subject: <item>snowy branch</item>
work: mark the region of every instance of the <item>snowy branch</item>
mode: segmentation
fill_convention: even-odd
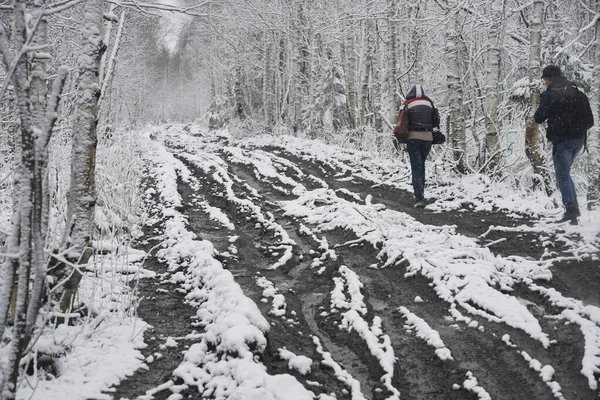
[[[83,2],[83,0],[71,0],[73,1],[63,2],[58,5],[55,5],[55,6],[44,11],[44,15],[49,15],[61,12],[65,10]]]
[[[101,74],[101,90],[100,97],[98,102],[101,103],[105,95],[108,85],[112,78],[112,74],[117,53],[120,47],[120,41],[122,36],[123,28],[125,17],[125,10],[121,14],[114,44],[112,49],[111,54],[108,60],[108,64],[106,74]]]
[[[5,33],[4,24],[0,21],[0,52],[8,69],[13,64],[13,58],[12,54],[10,50],[10,45],[7,38]],[[5,89],[3,88],[0,92],[0,99],[2,99]],[[5,86],[10,79],[10,76],[11,75],[7,74],[5,84]]]
[[[553,58],[555,61],[562,54],[570,47],[579,41],[581,37],[584,33],[590,29],[594,28],[597,22],[600,21],[600,14],[596,14],[590,23],[582,28],[578,31],[578,35],[568,44],[562,48],[557,51]]]
[[[4,83],[0,90],[0,99],[2,99],[14,72],[20,59],[31,49],[29,45],[33,39],[33,35],[39,24],[42,18],[43,13],[36,18],[32,28],[28,32],[26,39],[17,55],[13,59],[10,49],[10,45],[6,36],[3,24],[0,21],[0,51],[2,54],[8,69]],[[22,12],[25,12],[24,8]]]
[[[124,7],[134,8],[140,11],[143,11],[143,9],[152,9],[164,11],[168,11],[176,13],[180,13],[200,17],[207,17],[209,14],[202,14],[194,12],[194,10],[205,5],[209,4],[209,1],[206,1],[197,5],[189,7],[178,7],[168,4],[139,2],[134,0],[132,1],[107,0],[108,3],[113,4]]]
[[[49,97],[43,127],[41,127],[41,133],[38,139],[38,150],[41,151],[47,147],[53,127],[58,117],[58,113],[57,111],[60,101],[62,90],[64,86],[69,70],[65,65],[58,68],[56,77],[53,84],[52,91]]]

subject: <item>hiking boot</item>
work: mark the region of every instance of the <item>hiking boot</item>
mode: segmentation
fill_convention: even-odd
[[[560,219],[555,222],[559,223],[563,223],[569,221],[570,225],[578,225],[578,221],[577,218],[581,215],[578,206],[573,206],[575,207],[568,207],[563,215]]]
[[[425,200],[419,200],[421,201],[417,201],[414,205],[414,208],[423,208],[427,205],[426,204]]]

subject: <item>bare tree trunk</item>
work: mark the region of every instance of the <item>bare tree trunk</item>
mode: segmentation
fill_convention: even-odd
[[[349,43],[344,40],[341,47],[343,48],[345,57],[344,64],[347,92],[347,105],[350,128],[353,129],[356,127],[356,113],[357,107],[356,98],[355,79],[356,73],[355,75],[354,38],[353,33],[350,33]]]
[[[266,122],[267,130],[270,133],[273,129],[273,118],[274,112],[273,107],[274,107],[272,83],[272,78],[274,75],[272,71],[271,56],[272,43],[269,37],[265,38],[264,55],[263,85],[263,103],[264,117]]]
[[[103,57],[105,72],[100,74],[99,75],[99,81],[101,85],[101,96],[98,103],[102,104],[102,100],[105,96],[112,82],[112,78],[114,69],[115,62],[120,45],[123,34],[123,29],[125,18],[125,11],[122,11],[119,19],[119,23],[116,34],[112,49],[110,53],[110,57],[106,58],[106,52],[104,52]],[[108,35],[105,35],[106,38]],[[111,6],[111,10],[113,9]]]
[[[286,66],[290,63],[286,61],[286,40],[281,36],[278,41],[277,73],[275,87],[275,92],[277,97],[275,97],[275,106],[276,124],[280,121],[286,121],[288,117],[288,113],[289,93],[285,84],[286,80],[285,76]]]
[[[544,11],[544,2],[541,0],[534,0],[531,28],[530,50],[529,65],[529,80],[531,93],[530,102],[532,109],[532,113],[526,121],[526,135],[525,133],[526,154],[533,168],[536,177],[534,181],[536,186],[543,183],[547,191],[550,190],[548,170],[545,167],[545,163],[543,154],[540,148],[540,137],[539,126],[533,118],[533,113],[539,104],[540,100],[540,94],[535,83],[540,79],[541,59],[542,22]]]
[[[390,0],[388,4],[388,18],[387,22],[388,36],[387,50],[388,68],[388,77],[387,81],[388,87],[388,118],[391,123],[394,123],[399,112],[398,101],[396,96],[397,88],[397,84],[396,77],[397,73],[396,32],[396,27],[397,23],[395,20],[397,16],[397,0]]]
[[[298,18],[295,31],[296,39],[296,50],[294,53],[293,65],[295,65],[296,71],[294,95],[294,110],[295,116],[294,133],[303,132],[305,123],[303,112],[303,105],[308,95],[309,83],[309,61],[310,57],[308,45],[309,45],[306,29],[307,23],[304,6],[304,2],[300,0],[297,10]]]
[[[450,113],[453,117],[450,122],[451,129],[449,133],[453,150],[453,157],[456,169],[461,173],[466,173],[466,132],[465,121],[463,111],[463,94],[461,82],[461,78],[460,55],[458,45],[458,10],[455,13],[448,22],[446,33],[446,54],[447,76]]]
[[[294,55],[293,64],[295,68],[294,85],[294,121],[293,130],[295,134],[299,133],[303,131],[302,99],[303,99],[302,86],[301,79],[302,81],[302,65],[299,54],[301,49],[294,50]]]
[[[600,176],[597,171],[600,171],[600,19],[597,19],[595,24],[594,63],[591,97],[592,108],[594,112],[594,119],[595,125],[588,134],[588,144],[590,155],[590,167],[588,171],[589,186],[587,198],[587,207],[591,210],[594,205],[600,204]],[[596,12],[600,12],[600,0],[596,0]]]
[[[487,169],[494,172],[500,161],[498,130],[499,123],[498,118],[498,102],[499,96],[498,89],[500,74],[501,55],[500,51],[502,40],[500,34],[502,23],[504,16],[504,1],[500,6],[497,1],[491,1],[492,10],[491,15],[492,22],[489,31],[489,39],[490,47],[488,51],[488,59],[486,77],[486,96],[484,101],[485,109],[486,144],[487,162]]]
[[[93,254],[92,242],[95,226],[94,220],[96,199],[95,170],[97,137],[98,109],[98,102],[101,90],[98,78],[100,60],[105,49],[101,33],[103,13],[103,0],[86,0],[84,8],[84,18],[82,30],[83,48],[83,56],[79,58],[79,80],[77,89],[78,105],[76,112],[74,126],[71,159],[71,175],[70,186],[67,197],[67,222],[63,240],[64,247],[69,248],[67,257],[78,264],[86,264]],[[68,267],[69,273],[61,300],[61,310],[66,311],[72,307],[74,298],[82,275],[73,267]]]
[[[106,72],[107,68],[108,59],[108,53],[104,52],[101,57],[98,74],[98,79],[101,86],[105,79]],[[109,17],[105,22],[104,37],[103,41],[106,46],[110,43],[110,39],[112,32],[113,23],[113,19]],[[116,4],[111,4],[108,11],[108,15],[112,16],[116,7]]]
[[[320,34],[316,34],[314,38],[311,38],[310,61],[310,72],[308,86],[307,84],[310,103],[310,130],[311,138],[315,139],[322,135],[323,125],[324,106],[323,102],[325,97],[324,93],[323,74],[322,76],[323,68],[324,52],[323,43]]]
[[[10,233],[6,241],[5,249],[7,256],[3,257],[2,272],[2,285],[0,291],[0,337],[3,337],[4,332],[7,325],[9,310],[16,308],[16,273],[18,266],[18,259],[20,239],[20,211],[18,206],[19,200],[19,188],[20,160],[16,159],[17,148],[14,149],[15,157],[15,179],[13,193],[13,216],[12,216]],[[3,57],[4,62],[7,67],[13,64],[13,56],[10,50],[10,46],[4,28],[4,24],[0,20],[0,51]],[[20,96],[28,94],[24,91],[15,93],[17,105]],[[15,33],[23,36],[25,32],[20,32],[16,31],[17,25],[15,24]],[[17,76],[13,74],[11,78],[14,82]],[[20,39],[23,44],[24,37]],[[0,384],[0,392],[3,387]],[[19,85],[15,85],[16,90]],[[22,109],[17,108],[18,112]]]
[[[45,76],[45,61],[48,57],[43,54],[33,53],[30,77],[28,65],[28,48],[36,49],[42,48],[46,40],[46,27],[41,7],[34,7],[28,28],[26,4],[25,0],[14,1],[14,43],[17,54],[14,60],[7,40],[4,34],[4,26],[0,23],[0,50],[6,65],[14,65],[14,72],[11,78],[15,87],[21,130],[21,143],[18,194],[18,205],[15,209],[12,221],[13,230],[7,242],[8,255],[4,264],[2,288],[0,292],[0,338],[5,332],[10,300],[14,299],[14,323],[12,337],[3,367],[0,389],[1,398],[15,399],[20,368],[19,363],[24,351],[29,342],[36,323],[41,301],[41,295],[46,275],[43,253],[42,222],[42,205],[43,189],[42,184],[47,158],[47,147],[53,125],[56,120],[59,95],[66,76],[66,69],[59,69],[58,76],[50,103],[53,107],[44,114],[46,101]],[[30,280],[32,270],[34,274],[33,288],[31,292]],[[17,280],[15,293],[14,284],[16,275]],[[34,37],[29,36],[36,33],[40,29]]]
[[[235,73],[235,85],[234,90],[235,104],[236,114],[238,118],[242,120],[246,118],[245,106],[242,89],[242,76],[241,69],[242,69],[241,65],[237,65]]]
[[[380,65],[379,36],[379,29],[377,20],[372,22],[375,32],[372,46],[374,55],[372,58],[372,108],[375,130],[380,133],[383,129],[383,125],[381,113],[381,86],[382,88]]]
[[[373,34],[371,30],[371,26],[370,21],[366,21],[365,33],[366,48],[364,72],[362,80],[361,96],[359,120],[360,125],[363,126],[368,125],[367,116],[370,112],[369,98],[372,79],[374,51],[373,44]]]
[[[27,343],[26,339],[26,321],[27,303],[29,296],[29,277],[34,260],[33,251],[32,229],[34,202],[33,192],[35,159],[34,127],[30,109],[31,105],[29,97],[29,77],[25,47],[27,43],[26,0],[15,0],[14,5],[14,36],[15,48],[19,52],[16,61],[13,78],[21,123],[21,166],[20,171],[18,216],[13,216],[13,221],[18,220],[18,246],[17,293],[14,314],[14,324],[10,346],[0,387],[7,399],[13,399],[16,394],[16,385],[19,371],[18,364]],[[16,265],[11,262],[13,268]]]

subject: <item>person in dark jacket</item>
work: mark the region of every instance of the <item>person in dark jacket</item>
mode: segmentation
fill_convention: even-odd
[[[546,138],[553,144],[552,155],[558,188],[561,193],[563,206],[565,207],[565,214],[557,222],[569,222],[573,225],[577,225],[577,219],[580,215],[575,187],[571,175],[571,167],[577,155],[584,146],[587,130],[577,122],[569,115],[564,102],[565,90],[570,86],[572,90],[575,85],[563,76],[559,66],[549,65],[543,69],[542,77],[548,89],[541,94],[540,103],[534,115],[534,119],[538,124],[548,120]],[[591,109],[588,102],[587,107],[591,116]]]
[[[415,208],[423,208],[425,204],[424,190],[425,184],[425,161],[431,149],[433,139],[432,128],[439,128],[440,120],[438,111],[434,106],[433,102],[425,93],[421,85],[417,84],[412,87],[407,96],[404,105],[407,108],[409,136],[408,134],[407,150],[409,154],[411,166],[412,182],[415,199]]]

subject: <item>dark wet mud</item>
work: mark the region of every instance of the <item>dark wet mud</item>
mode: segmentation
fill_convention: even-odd
[[[337,259],[325,258],[320,268],[311,266],[312,261],[325,253],[319,242],[301,230],[301,221],[285,216],[277,202],[296,197],[275,188],[282,186],[261,178],[247,165],[231,163],[229,173],[235,176],[234,190],[238,197],[251,199],[264,212],[269,212],[295,242],[293,258],[277,270],[270,268],[281,256],[272,250],[278,244],[271,231],[257,225],[248,212],[240,209],[226,198],[217,181],[181,158],[201,184],[200,195],[183,181],[179,181],[179,190],[184,204],[181,211],[188,217],[189,229],[203,239],[210,240],[219,252],[219,259],[233,274],[246,295],[254,300],[270,323],[269,344],[262,360],[270,374],[290,373],[315,394],[334,394],[339,399],[352,399],[347,385],[336,377],[332,369],[321,363],[322,357],[316,350],[312,337],[317,337],[336,362],[361,383],[361,390],[367,399],[387,399],[391,394],[380,380],[385,371],[357,332],[340,329],[341,315],[330,312],[332,291],[340,266],[345,265],[357,274],[364,286],[362,292],[368,311],[364,318],[370,324],[375,316],[381,318],[384,331],[390,338],[396,358],[392,385],[400,391],[402,399],[426,400],[477,399],[478,395],[465,389],[463,384],[469,371],[494,400],[554,400],[554,394],[521,353],[525,349],[530,356],[555,368],[554,378],[561,386],[561,393],[567,399],[587,400],[598,399],[599,391],[590,390],[586,379],[580,372],[585,343],[579,327],[552,317],[559,312],[547,300],[524,285],[516,287],[513,294],[524,301],[554,342],[547,349],[520,330],[469,315],[475,324],[468,325],[450,318],[449,304],[438,297],[428,280],[421,276],[406,277],[403,265],[379,269],[385,260],[377,260],[378,250],[367,244],[336,247]],[[287,153],[284,149],[271,148],[276,154],[295,164],[286,173],[309,188],[320,187],[319,179],[333,189],[347,189],[364,199],[367,195],[391,209],[406,213],[427,225],[455,225],[458,233],[473,238],[499,256],[517,256],[537,260],[545,253],[537,234],[488,231],[490,226],[513,227],[533,224],[525,216],[517,220],[499,212],[472,212],[466,204],[464,210],[440,213],[414,207],[411,193],[360,179],[339,180],[352,173],[336,170],[329,165]],[[149,365],[149,370],[139,372],[118,387],[114,397],[133,399],[170,379],[189,341],[181,340],[178,348],[160,349],[165,337],[182,337],[192,332],[194,309],[185,304],[175,285],[164,283],[168,275],[142,281],[139,292],[144,297],[137,312],[154,328],[145,335],[150,346],[142,352],[147,356],[161,351],[163,357]],[[540,284],[593,305],[600,306],[600,267],[597,260],[557,262],[553,267],[553,280]],[[403,305],[437,330],[454,359],[441,361],[425,341],[406,329],[406,321],[396,309]],[[271,302],[263,299],[262,290],[256,283],[257,277],[266,277],[285,297],[287,305],[285,317],[270,315]],[[313,359],[312,371],[306,376],[288,368],[287,362],[278,356],[278,349],[283,348]],[[198,196],[224,212],[236,228],[230,231],[211,220],[197,205]],[[336,230],[317,235],[326,237],[330,248],[357,239],[352,232]],[[151,256],[145,267],[164,275],[166,267]],[[183,392],[185,398],[201,399],[200,393]],[[158,399],[166,398],[170,391],[162,391],[153,396]],[[501,338],[508,334],[515,347],[507,345]],[[232,253],[230,238],[238,236],[235,242],[236,253]],[[168,292],[156,292],[157,285]],[[167,309],[170,319],[163,318]]]

